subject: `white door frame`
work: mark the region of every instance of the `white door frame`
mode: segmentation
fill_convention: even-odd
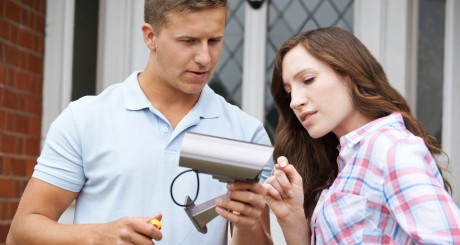
[[[460,178],[459,180],[460,172],[460,110],[458,106],[460,103],[460,53],[460,48],[458,44],[460,43],[460,2],[457,0],[446,0],[446,15],[444,57],[444,66],[443,111],[443,129],[442,133],[443,137],[442,145],[449,157],[450,163],[449,168],[451,172],[449,176],[453,189],[453,196],[459,206],[460,204]]]
[[[71,97],[72,75],[73,45],[74,27],[74,18],[75,0],[47,0],[45,42],[43,92],[43,107],[41,133],[41,144],[43,144],[44,139],[52,122],[67,106]]]
[[[267,17],[268,14],[267,9],[267,1],[265,1],[259,9],[252,8],[249,3],[245,0],[245,17],[244,40],[243,68],[242,89],[242,110],[250,114],[263,122],[265,117],[264,102],[266,93],[265,89],[266,77],[265,79],[266,59]]]

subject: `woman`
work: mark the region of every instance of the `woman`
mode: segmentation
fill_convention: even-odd
[[[460,244],[460,212],[449,194],[451,188],[432,156],[443,153],[432,137],[428,136],[411,113],[406,101],[389,83],[381,66],[360,41],[350,32],[337,28],[329,27],[298,34],[287,40],[277,52],[271,90],[279,115],[279,122],[276,130],[274,159],[277,159],[276,169],[264,184],[268,191],[267,202],[276,216],[288,244],[409,244],[413,243]]]

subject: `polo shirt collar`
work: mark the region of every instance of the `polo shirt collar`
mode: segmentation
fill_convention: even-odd
[[[123,89],[125,105],[126,109],[131,110],[141,110],[147,108],[151,105],[149,101],[145,95],[140,87],[137,76],[140,72],[141,71],[136,71],[131,74],[123,83]]]

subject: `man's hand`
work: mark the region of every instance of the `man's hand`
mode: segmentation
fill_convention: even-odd
[[[149,245],[154,244],[152,239],[158,241],[162,239],[162,233],[155,225],[149,224],[149,220],[154,219],[161,220],[162,216],[161,214],[157,214],[156,216],[148,218],[134,217],[124,217],[109,223],[103,224],[100,226],[99,233],[96,243],[107,244],[124,244]]]
[[[229,199],[216,199],[216,212],[229,221],[239,229],[252,230],[257,226],[259,226],[261,221],[261,216],[266,206],[265,199],[266,190],[261,184],[253,182],[236,182],[227,184]]]

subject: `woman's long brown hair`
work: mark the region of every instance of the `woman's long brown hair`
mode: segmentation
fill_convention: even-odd
[[[415,135],[421,137],[432,154],[444,153],[436,144],[435,139],[427,134],[412,114],[406,100],[389,83],[382,67],[363,44],[350,32],[334,27],[327,27],[298,34],[288,39],[277,51],[271,86],[271,91],[279,116],[279,121],[276,129],[274,145],[275,149],[273,156],[275,160],[280,156],[286,156],[303,178],[305,216],[309,221],[322,190],[329,187],[338,175],[337,158],[339,141],[332,132],[318,139],[313,139],[302,126],[290,107],[290,98],[283,88],[282,71],[282,62],[286,54],[293,48],[300,45],[306,49],[309,54],[332,67],[334,71],[346,77],[354,105],[359,111],[370,118],[375,119],[383,117],[395,112],[400,112],[402,116],[407,129]],[[451,192],[450,183],[443,177],[445,190]],[[442,176],[442,168],[438,165],[440,171]]]

